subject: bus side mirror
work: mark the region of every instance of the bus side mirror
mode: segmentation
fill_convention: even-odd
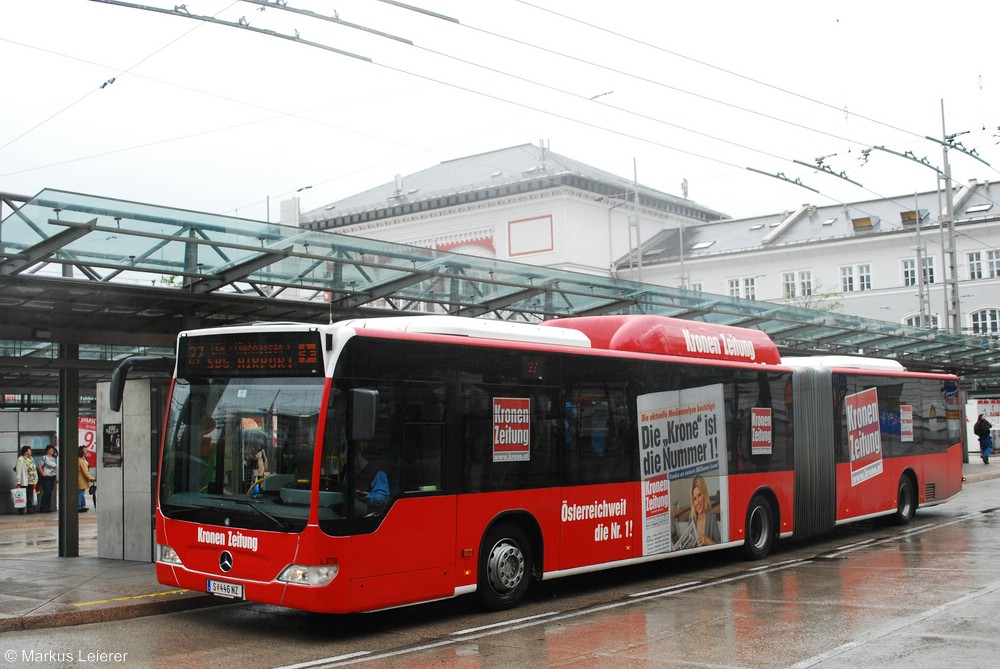
[[[351,439],[356,441],[373,439],[375,435],[376,414],[379,391],[373,389],[355,388],[350,391],[352,411],[351,418]]]
[[[110,410],[116,412],[120,411],[122,406],[125,383],[132,368],[151,372],[164,373],[172,373],[174,365],[174,359],[169,357],[145,356],[131,356],[121,361],[113,372],[109,390]]]

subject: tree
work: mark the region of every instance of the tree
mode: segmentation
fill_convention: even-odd
[[[820,282],[816,282],[812,290],[807,294],[793,296],[786,298],[789,304],[798,307],[816,310],[829,313],[838,313],[843,309],[844,303],[841,298],[842,292],[831,290],[825,290]]]

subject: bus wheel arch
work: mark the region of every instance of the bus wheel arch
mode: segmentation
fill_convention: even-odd
[[[533,580],[540,577],[541,551],[541,533],[536,521],[528,513],[508,513],[496,518],[485,531],[480,548],[478,563],[477,594],[485,609],[495,611],[513,608],[523,600]]]
[[[780,513],[776,498],[771,490],[763,489],[754,493],[747,507],[747,513],[745,521],[745,531],[743,549],[744,556],[749,560],[761,560],[770,553],[778,533],[778,520]]]
[[[901,475],[897,489],[897,508],[892,520],[898,525],[905,525],[910,523],[915,515],[918,504],[917,489],[917,484],[914,472],[911,470],[906,470]]]

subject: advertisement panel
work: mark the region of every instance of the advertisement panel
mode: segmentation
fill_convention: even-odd
[[[493,398],[493,462],[530,461],[530,419],[531,415],[530,398],[498,398]]]
[[[643,555],[693,548],[728,541],[728,513],[726,435],[723,388],[720,384],[676,391],[665,391],[638,396],[640,466],[643,507],[642,511]]]
[[[97,467],[97,443],[96,436],[97,420],[95,416],[80,416],[78,419],[78,433],[79,445],[84,448],[84,453],[88,466],[93,469]]]
[[[766,408],[753,407],[751,410],[751,455],[771,455],[773,448],[772,415],[772,409]]]
[[[851,465],[851,484],[854,486],[882,473],[883,467],[880,424],[879,419],[880,415],[876,388],[871,388],[845,397],[845,407],[848,429],[849,458]]]

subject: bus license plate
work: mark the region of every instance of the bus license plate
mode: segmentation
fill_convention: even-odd
[[[244,599],[244,594],[243,584],[239,584],[213,580],[207,580],[207,593],[229,598]]]

